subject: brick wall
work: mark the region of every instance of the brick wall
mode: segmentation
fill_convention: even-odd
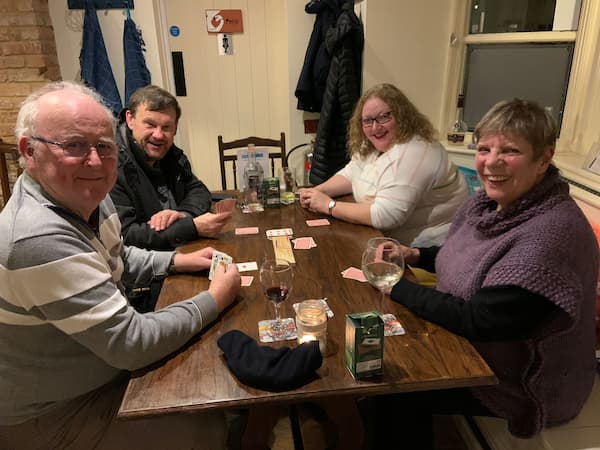
[[[56,50],[55,39],[48,8],[48,0],[0,0],[0,137],[4,142],[15,143],[14,130],[16,118],[20,104],[28,94],[37,88],[49,82],[61,79]],[[13,183],[16,176],[16,161],[12,160],[9,164],[9,172]]]

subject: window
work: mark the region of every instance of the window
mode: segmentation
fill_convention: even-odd
[[[465,99],[463,116],[469,131],[473,131],[474,127],[485,112],[500,100],[517,97],[534,100],[546,108],[560,125],[565,102],[574,47],[574,43],[554,43],[547,43],[467,44],[463,90]]]
[[[565,80],[564,89],[566,93],[562,110],[560,135],[554,159],[565,177],[573,182],[571,193],[581,191],[577,186],[594,193],[595,199],[583,198],[596,207],[600,207],[600,174],[587,170],[588,166],[600,148],[600,80],[600,1],[594,0],[520,0],[462,0],[452,23],[451,46],[447,69],[447,87],[444,108],[444,123],[449,129],[457,118],[457,96],[473,86],[473,54],[481,56],[494,45],[501,49],[502,45],[536,49],[551,44],[567,54],[571,53],[570,71]],[[548,12],[549,4],[554,5],[552,27],[549,31]],[[548,79],[550,74],[538,74],[529,81]],[[455,148],[458,154],[468,152],[463,146]],[[561,61],[565,62],[568,58],[564,54]],[[471,141],[467,135],[465,145]],[[465,98],[465,105],[472,100]],[[471,14],[477,8],[477,13]]]
[[[478,33],[528,32],[537,31],[550,31],[554,29],[554,19],[557,0],[473,0],[471,8],[469,32],[473,34]]]

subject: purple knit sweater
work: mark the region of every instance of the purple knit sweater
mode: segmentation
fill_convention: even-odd
[[[568,185],[559,179],[557,169],[550,165],[545,179],[503,211],[496,211],[494,202],[482,191],[469,199],[457,214],[447,240],[436,257],[437,289],[468,300],[481,287],[507,285],[518,286],[546,297],[567,313],[558,314],[537,330],[530,339],[482,343],[472,342],[499,378],[499,385],[474,389],[474,393],[493,413],[508,420],[509,430],[513,435],[524,438],[535,435],[545,427],[562,424],[572,419],[579,413],[593,386],[596,364],[594,355],[595,337],[594,325],[596,286],[599,260],[597,242],[588,221],[568,193]]]

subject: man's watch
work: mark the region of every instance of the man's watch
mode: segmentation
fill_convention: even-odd
[[[175,258],[176,252],[174,252],[170,260],[167,270],[167,274],[169,275],[173,275],[177,273],[176,267],[175,264]]]
[[[328,211],[329,215],[332,215],[332,211],[333,209],[336,205],[336,201],[332,199],[328,204]]]

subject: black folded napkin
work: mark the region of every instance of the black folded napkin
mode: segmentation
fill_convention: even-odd
[[[261,346],[253,339],[239,330],[232,330],[223,335],[218,341],[219,348],[223,351],[225,359],[230,369],[239,380],[249,386],[271,391],[281,391],[293,389],[303,385],[317,378],[316,370],[322,365],[322,359],[318,341],[307,342],[293,349],[286,347],[277,349],[267,346]]]

